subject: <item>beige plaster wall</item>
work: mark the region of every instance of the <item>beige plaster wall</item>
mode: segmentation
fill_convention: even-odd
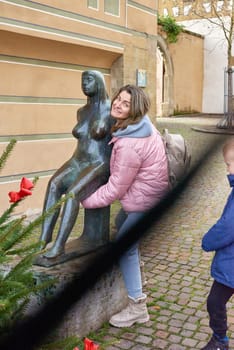
[[[137,69],[141,69],[145,70],[146,76],[146,87],[143,88],[149,96],[151,100],[151,108],[149,113],[152,119],[154,119],[156,112],[156,61],[157,47],[157,43],[154,39],[150,37],[146,38],[141,38],[135,37],[126,45],[125,52],[123,57],[124,61],[124,84],[130,83],[135,84],[136,82],[136,73]]]
[[[202,112],[203,81],[203,66],[204,64],[203,59],[204,41],[203,37],[189,33],[181,33],[177,43],[168,45],[173,63],[174,77],[174,110],[176,113],[195,112]]]

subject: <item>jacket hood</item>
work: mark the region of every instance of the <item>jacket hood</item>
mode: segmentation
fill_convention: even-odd
[[[148,137],[148,136],[152,135],[152,125],[151,121],[147,115],[146,115],[138,122],[140,123],[128,125],[127,128],[124,129],[120,129],[115,132],[112,133],[112,136],[117,138],[121,137],[140,138]]]
[[[230,187],[234,187],[234,175],[232,174],[228,174],[230,175],[227,175],[228,180],[230,185]]]

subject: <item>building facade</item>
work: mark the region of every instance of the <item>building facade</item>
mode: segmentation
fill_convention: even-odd
[[[42,208],[46,186],[50,177],[72,154],[76,143],[70,132],[76,123],[76,110],[87,102],[81,90],[81,73],[86,70],[98,70],[103,73],[108,91],[110,95],[124,83],[137,83],[137,74],[143,73],[146,79],[143,87],[150,96],[152,104],[150,117],[154,118],[156,114],[156,68],[157,46],[157,4],[155,0],[79,0],[43,0],[39,1],[17,0],[1,0],[0,5],[1,16],[0,27],[0,72],[1,76],[0,93],[0,153],[4,150],[10,139],[17,138],[16,146],[0,174],[0,186],[1,194],[0,211],[5,210],[9,205],[7,191],[18,190],[20,179],[24,176],[31,179],[38,175],[39,180],[32,196],[20,204],[18,211],[23,212],[29,208],[33,209]]]
[[[191,32],[185,31],[181,32],[175,43],[168,43],[166,35],[159,25],[158,29],[157,66],[157,116],[162,117],[170,116],[175,114],[179,115],[195,113],[200,113],[202,109],[203,83],[204,78],[203,71],[204,61],[203,63],[204,40],[203,36]]]
[[[187,30],[203,36],[204,38],[204,66],[203,71],[204,77],[203,81],[202,104],[202,108],[201,112],[213,114],[223,114],[225,110],[225,96],[226,92],[224,87],[225,83],[225,71],[228,65],[228,60],[233,61],[233,57],[228,57],[228,36],[232,37],[230,44],[233,49],[233,30],[230,25],[233,21],[234,9],[233,1],[227,0],[222,1],[216,0],[212,1],[202,0],[159,0],[159,13],[164,16],[168,15],[174,18],[176,22],[182,24]]]

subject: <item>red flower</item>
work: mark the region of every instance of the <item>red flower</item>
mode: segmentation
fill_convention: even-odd
[[[34,187],[33,183],[28,179],[24,177],[23,177],[20,184],[20,191],[16,192],[12,191],[8,193],[8,194],[10,198],[10,202],[14,203],[20,200],[26,196],[31,195],[32,193],[31,189]]]
[[[76,347],[72,350],[80,350],[78,349],[80,348]]]
[[[34,186],[34,184],[28,179],[24,177],[23,177],[20,184],[20,189],[24,189],[31,190]]]
[[[87,338],[85,338],[84,342],[84,346],[85,344],[84,350],[96,350],[100,349],[100,346],[96,344],[91,340]]]
[[[21,198],[21,197],[18,192],[9,192],[8,194],[10,198],[10,202],[13,202],[11,203],[19,201]]]

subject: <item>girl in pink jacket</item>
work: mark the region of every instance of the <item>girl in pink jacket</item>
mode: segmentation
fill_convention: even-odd
[[[168,168],[164,145],[160,134],[151,122],[147,115],[150,105],[150,101],[142,89],[132,85],[126,85],[119,90],[112,100],[111,113],[116,122],[112,129],[112,139],[110,142],[113,146],[110,163],[110,176],[108,182],[87,198],[82,203],[85,208],[98,208],[108,206],[116,200],[120,201],[122,207],[116,218],[117,238],[125,233],[143,214],[147,210],[151,208],[161,200],[168,190]],[[146,296],[142,291],[138,243],[135,243],[128,251],[123,254],[120,260],[120,267],[128,294],[129,299],[129,303],[127,307],[117,314],[112,316],[109,323],[117,327],[129,327],[135,323],[143,323],[149,321],[149,316],[146,304]]]

